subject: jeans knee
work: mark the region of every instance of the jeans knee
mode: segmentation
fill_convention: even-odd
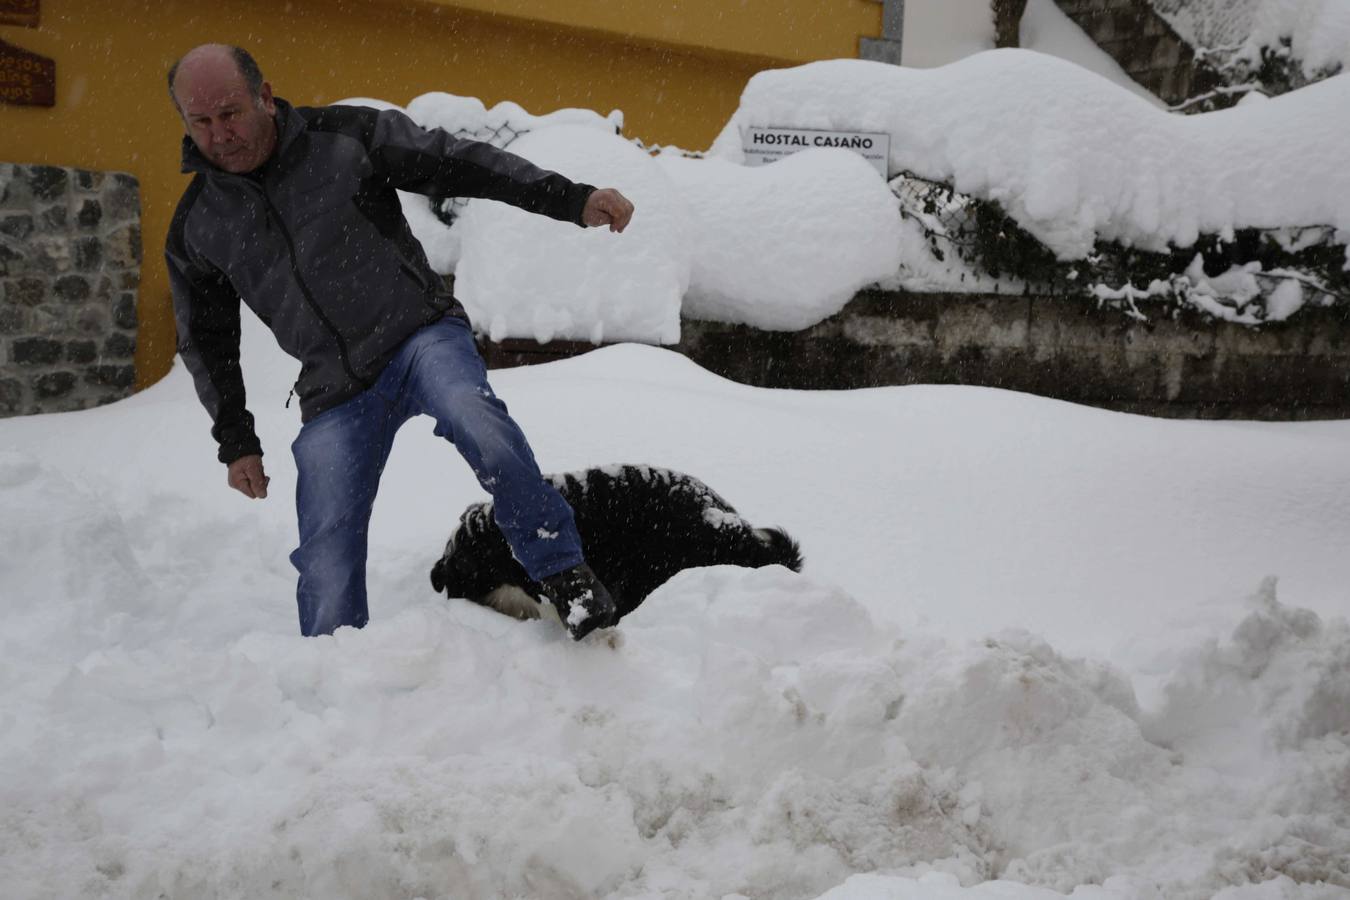
[[[463,385],[448,389],[443,393],[438,409],[433,413],[437,423],[436,434],[458,443],[460,436],[475,438],[486,433],[497,433],[504,427],[513,428],[506,406],[484,385]]]

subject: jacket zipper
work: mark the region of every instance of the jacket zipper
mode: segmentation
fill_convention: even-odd
[[[340,361],[347,375],[355,382],[369,388],[371,383],[357,375],[351,365],[347,344],[341,333],[320,307],[308,287],[301,274],[293,240],[280,215],[270,198],[265,186],[260,184],[261,190],[269,216],[275,218],[279,230],[287,246],[293,275],[308,305],[327,330],[332,334],[338,346]]]

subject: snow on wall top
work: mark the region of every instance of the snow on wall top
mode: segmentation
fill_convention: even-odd
[[[1153,0],[1153,5],[1186,41],[1199,48],[1231,48],[1252,59],[1258,59],[1260,48],[1277,46],[1282,38],[1289,38],[1291,54],[1300,61],[1305,74],[1312,78],[1318,71],[1338,66],[1350,68],[1350,4],[1342,0]]]
[[[891,172],[909,171],[934,180],[951,181],[957,190],[998,201],[1026,229],[1065,259],[1083,258],[1099,238],[1151,249],[1191,245],[1201,233],[1226,233],[1238,228],[1328,225],[1350,231],[1350,168],[1345,165],[1345,147],[1350,146],[1350,75],[1338,76],[1263,103],[1188,117],[1163,112],[1138,97],[1071,64],[1032,51],[1004,49],[979,54],[937,69],[918,70],[859,60],[833,60],[755,74],[743,92],[739,108],[714,143],[709,155],[742,162],[741,132],[750,125],[887,132],[891,134]]]

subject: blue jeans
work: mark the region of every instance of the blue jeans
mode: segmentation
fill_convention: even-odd
[[[541,474],[525,437],[486,381],[486,371],[467,322],[449,316],[414,333],[404,342],[372,388],[305,423],[292,446],[297,468],[297,509],[300,545],[289,557],[299,573],[297,594],[301,632],[307,636],[331,633],[340,626],[362,627],[369,620],[365,578],[369,523],[379,481],[398,429],[413,416],[426,413],[436,421],[435,434],[450,441],[469,464],[480,484],[493,497],[495,518],[515,555],[532,579],[539,580],[583,562],[571,508]]]

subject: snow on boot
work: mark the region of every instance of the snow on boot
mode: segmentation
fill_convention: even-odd
[[[574,567],[546,578],[541,582],[545,593],[552,603],[574,640],[580,640],[596,628],[608,627],[614,623],[616,607],[608,591],[585,562]]]

